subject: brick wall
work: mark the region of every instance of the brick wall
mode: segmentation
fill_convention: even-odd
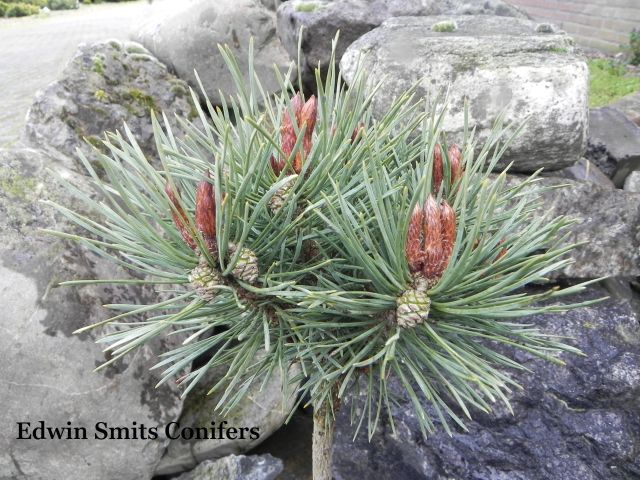
[[[572,35],[579,44],[614,52],[620,50],[620,46],[628,43],[629,33],[633,28],[640,28],[640,0],[506,0],[511,4],[521,7],[535,19],[541,21],[547,21],[555,24]]]

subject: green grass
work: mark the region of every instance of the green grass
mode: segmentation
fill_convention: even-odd
[[[311,2],[305,3],[307,2],[303,3],[300,3],[295,6],[295,10],[298,12],[310,13],[316,10],[318,6],[315,2]]]
[[[442,33],[446,32],[447,33],[454,32],[457,28],[455,22],[448,20],[447,21],[443,21],[436,23],[432,26],[432,30],[435,32]]]
[[[104,58],[100,55],[95,55],[92,59],[92,70],[100,75],[104,75],[105,71]]]
[[[134,88],[129,90],[124,96],[128,100],[134,101],[144,108],[149,111],[154,110],[158,110],[155,101],[153,97],[142,91],[138,89]]]
[[[101,102],[106,103],[109,101],[109,97],[105,91],[101,89],[98,90],[94,92],[94,98]]]
[[[617,64],[605,59],[594,59],[588,61],[590,74],[589,93],[589,106],[593,108],[607,105],[620,98],[627,95],[640,90],[640,77],[627,76],[626,68],[622,64]]]

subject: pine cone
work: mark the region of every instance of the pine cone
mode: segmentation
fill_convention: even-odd
[[[425,322],[428,318],[431,302],[425,291],[413,289],[404,292],[397,300],[396,320],[398,325],[403,328],[411,328],[417,325]]]
[[[257,280],[259,272],[258,265],[258,260],[254,252],[247,248],[242,248],[235,266],[232,271],[232,275],[237,279],[250,284],[254,285]],[[229,245],[229,256],[231,257],[235,255],[237,248],[235,245]]]
[[[295,175],[291,175],[285,184],[279,189],[275,193],[269,201],[269,207],[272,213],[275,214],[282,209],[286,201],[288,195],[296,180],[298,176],[297,174]]]
[[[206,261],[201,261],[190,273],[188,277],[189,281],[199,297],[203,300],[207,301],[211,301],[216,295],[220,281],[218,274],[210,267]]]

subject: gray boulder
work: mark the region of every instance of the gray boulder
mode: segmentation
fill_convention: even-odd
[[[594,164],[585,158],[582,158],[575,164],[560,170],[548,171],[543,171],[541,174],[545,176],[557,177],[583,181],[591,182],[610,189],[616,188],[610,178],[606,175]]]
[[[218,427],[226,420],[226,428],[245,428],[258,427],[260,436],[253,438],[248,432],[241,437],[236,430],[233,435],[237,438],[222,438],[196,439],[186,439],[181,438],[172,440],[156,471],[157,475],[171,474],[193,469],[197,464],[206,460],[217,459],[228,455],[245,453],[262,442],[283,425],[295,403],[295,387],[289,386],[287,398],[283,394],[283,382],[279,373],[275,372],[261,390],[262,379],[253,382],[242,399],[231,412],[223,414],[215,409],[223,392],[207,395],[208,390],[227,372],[215,369],[208,371],[186,398],[182,414],[179,420],[180,428],[205,428]],[[292,369],[289,375],[295,375],[297,371]]]
[[[123,122],[127,123],[144,153],[154,157],[155,149],[150,112],[160,113],[165,112],[172,126],[175,126],[174,114],[185,116],[194,115],[187,84],[170,73],[148,50],[136,43],[112,40],[88,45],[81,45],[75,56],[65,68],[60,79],[38,93],[27,115],[25,131],[25,143],[64,156],[76,157],[78,148],[89,157],[96,154],[92,146],[104,149],[100,141],[106,131],[123,131]]]
[[[608,107],[591,109],[589,114],[588,154],[592,157],[595,164],[599,166],[613,181],[618,187],[622,187],[626,178],[631,171],[640,169],[640,128],[630,120],[618,108]]]
[[[629,174],[625,180],[624,185],[624,190],[631,192],[640,193],[640,171],[634,171]]]
[[[248,80],[248,58],[249,40],[253,36],[254,48],[254,68],[267,94],[279,91],[280,87],[274,72],[274,65],[284,72],[289,66],[291,60],[275,35],[275,13],[265,6],[270,0],[218,0],[214,2],[207,0],[185,0],[164,15],[152,20],[140,30],[138,40],[198,91],[201,91],[193,69],[198,73],[207,95],[213,104],[221,105],[221,92],[227,95],[236,94],[233,78],[218,49],[218,44],[227,44],[232,50],[244,75]]]
[[[379,25],[388,18],[402,16],[485,14],[526,18],[526,14],[517,8],[501,0],[472,0],[468,1],[454,0],[328,0],[292,0],[282,4],[277,13],[277,32],[284,46],[292,59],[297,59],[300,28],[303,27],[301,48],[302,60],[307,77],[313,78],[313,71],[319,64],[325,69],[330,61],[332,41],[339,29],[340,36],[336,51],[336,61],[339,62],[344,52],[349,45],[361,36]]]
[[[640,276],[640,194],[625,191],[585,181],[579,181],[549,177],[541,179],[539,184],[544,187],[563,186],[546,191],[542,196],[543,202],[538,214],[552,217],[565,216],[578,222],[567,229],[569,243],[586,242],[576,247],[569,255],[573,262],[556,275],[569,278],[597,278],[605,276]],[[514,186],[522,181],[522,177],[509,175],[507,181]]]
[[[370,444],[364,432],[352,443],[354,429],[349,424],[349,404],[343,407],[337,425],[334,459],[334,479],[339,480],[362,478],[417,480],[474,479],[499,480],[598,480],[602,479],[623,480],[640,477],[640,342],[640,325],[637,312],[629,302],[622,300],[609,300],[603,303],[559,315],[540,315],[523,319],[523,323],[533,323],[546,332],[573,337],[569,342],[583,351],[585,356],[561,354],[566,366],[553,365],[523,353],[515,353],[516,359],[531,371],[514,371],[512,377],[525,388],[514,390],[509,396],[514,413],[499,405],[491,415],[472,410],[473,421],[466,421],[468,433],[455,428],[451,438],[440,428],[425,440],[421,434],[409,398],[396,387],[399,403],[391,408],[397,429],[395,435],[385,421]],[[596,288],[566,301],[606,297],[607,291]]]
[[[42,228],[73,232],[65,217],[40,201],[52,200],[71,208],[78,208],[78,202],[64,191],[57,176],[61,176],[86,192],[87,179],[63,167],[44,152],[32,149],[0,150],[0,289],[3,301],[3,313],[0,317],[0,349],[4,360],[0,371],[0,401],[5,432],[0,437],[0,478],[25,479],[39,478],[77,480],[150,479],[167,443],[163,433],[165,424],[179,417],[182,403],[176,387],[170,383],[154,389],[159,377],[148,369],[158,361],[157,354],[169,348],[167,341],[158,341],[96,373],[92,370],[110,358],[94,340],[105,333],[101,330],[76,335],[71,334],[77,329],[104,319],[113,314],[101,306],[106,303],[136,303],[151,300],[153,293],[134,286],[99,285],[76,287],[59,287],[59,281],[98,278],[127,278],[128,274],[109,262],[77,245],[43,233]],[[53,440],[19,439],[18,422],[30,422],[22,436],[36,435],[35,427],[85,427],[87,439],[81,440]],[[101,428],[126,426],[130,440],[101,440]],[[139,429],[136,440],[132,435],[141,426],[158,428],[158,439],[143,439]]]
[[[253,455],[249,456],[239,455],[230,455],[214,461],[206,461],[201,463],[193,470],[179,476],[174,480],[275,480],[283,470],[283,462],[279,459],[275,458],[268,454],[263,455]]]
[[[636,92],[625,96],[611,103],[609,106],[616,108],[622,112],[623,112],[625,116],[633,122],[640,127],[640,92]]]
[[[347,84],[351,84],[359,57],[364,54],[363,65],[368,74],[368,89],[381,82],[382,86],[374,98],[373,105],[375,114],[380,115],[388,109],[394,98],[418,82],[416,97],[434,100],[449,87],[449,108],[444,120],[443,129],[453,141],[460,143],[464,132],[464,103],[469,102],[469,126],[475,129],[481,145],[487,137],[498,115],[503,112],[506,124],[514,127],[526,121],[521,133],[513,142],[498,167],[514,162],[512,169],[516,171],[531,171],[539,168],[558,169],[574,164],[582,155],[586,138],[588,71],[585,61],[575,51],[572,39],[562,33],[538,33],[536,24],[524,19],[488,16],[439,17],[405,17],[390,19],[352,44],[343,56],[340,65]],[[440,31],[454,25],[455,32]]]
[[[267,8],[275,12],[282,3],[282,0],[260,0],[263,5]]]

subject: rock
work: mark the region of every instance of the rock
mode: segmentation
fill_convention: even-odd
[[[521,132],[504,155],[498,167],[514,162],[512,171],[531,171],[542,167],[553,170],[571,165],[581,158],[586,137],[588,73],[586,62],[576,53],[572,39],[562,33],[535,33],[535,23],[522,19],[488,16],[469,16],[439,17],[406,17],[390,19],[352,44],[343,56],[340,66],[347,83],[351,85],[360,54],[366,54],[362,64],[368,74],[367,87],[383,82],[373,101],[374,115],[379,116],[388,109],[394,98],[419,81],[416,92],[418,98],[436,99],[449,87],[449,108],[443,123],[443,129],[453,141],[460,143],[463,136],[465,100],[469,102],[469,127],[476,127],[480,146],[488,136],[497,116],[503,111],[505,123],[513,128],[527,120]],[[438,32],[438,25],[452,21],[457,25],[455,32]]]
[[[303,27],[301,53],[306,76],[313,78],[313,70],[320,64],[325,69],[330,63],[332,41],[339,29],[340,36],[336,51],[336,61],[339,62],[346,48],[361,36],[379,25],[388,18],[400,16],[414,16],[448,14],[485,14],[526,18],[526,14],[517,8],[501,0],[473,0],[469,1],[453,0],[371,0],[364,2],[359,0],[313,1],[295,1],[284,2],[277,11],[277,32],[284,46],[292,59],[297,59],[300,28]]]
[[[282,0],[260,0],[262,4],[263,5],[267,8],[275,12],[282,3]]]
[[[584,181],[595,183],[603,187],[614,189],[615,186],[609,177],[602,172],[597,166],[585,158],[582,158],[575,164],[561,170],[551,171],[543,171],[541,175],[546,176],[558,177]]]
[[[588,182],[554,178],[544,178],[539,181],[539,186],[548,187],[567,185],[561,188],[554,188],[542,194],[543,203],[538,214],[552,217],[565,216],[578,222],[567,229],[568,235],[567,243],[587,242],[578,246],[569,254],[574,263],[567,266],[555,275],[568,278],[597,278],[607,276],[640,276],[640,194],[632,193]],[[515,185],[522,181],[522,176],[508,175],[508,183]]]
[[[631,277],[608,277],[600,282],[601,286],[606,289],[611,298],[616,299],[622,299],[628,302],[637,309],[640,307],[640,299],[634,290],[633,283],[635,279]]]
[[[560,315],[538,315],[523,319],[523,323],[533,323],[545,332],[573,337],[570,343],[585,352],[586,356],[562,354],[567,366],[556,366],[523,353],[516,353],[516,359],[531,371],[511,372],[514,379],[525,388],[509,394],[514,415],[498,404],[491,415],[472,410],[473,421],[466,421],[468,433],[456,429],[451,437],[440,428],[425,441],[421,435],[410,400],[395,386],[400,403],[391,407],[397,433],[393,434],[388,424],[384,422],[370,444],[363,431],[352,444],[354,428],[349,425],[349,402],[342,409],[337,423],[334,459],[334,479],[339,480],[362,478],[419,480],[428,479],[545,480],[550,479],[577,480],[623,480],[640,477],[640,340],[640,326],[637,313],[627,301],[609,300],[599,304]],[[602,298],[607,292],[597,287],[566,301]]]
[[[268,453],[282,460],[284,467],[284,472],[277,480],[312,480],[312,466],[310,461],[312,454],[313,414],[311,407],[306,408],[300,407],[294,411],[286,424],[257,447],[251,450],[252,454],[258,455]]]
[[[275,372],[261,391],[262,380],[253,383],[246,392],[245,396],[230,413],[224,414],[214,410],[221,397],[221,393],[207,395],[208,390],[226,373],[220,370],[209,370],[185,400],[183,411],[179,421],[180,427],[203,428],[219,427],[226,420],[226,428],[232,427],[237,429],[259,427],[259,438],[251,438],[250,434],[245,432],[242,438],[220,438],[221,435],[216,435],[217,439],[195,439],[185,440],[181,438],[172,440],[156,471],[156,475],[172,474],[192,469],[200,462],[223,457],[227,455],[244,453],[256,446],[272,434],[284,423],[295,403],[295,394],[283,399],[283,382],[279,374]],[[288,392],[294,393],[295,388],[288,386]]]
[[[640,193],[640,171],[632,171],[627,177],[624,182],[624,190],[631,192]]]
[[[611,178],[616,186],[622,187],[625,179],[632,170],[640,169],[640,128],[627,118],[620,110],[610,107],[603,107],[596,109],[590,109],[589,116],[588,156],[597,165]]]
[[[636,92],[625,96],[613,102],[609,106],[616,108],[622,112],[626,117],[640,127],[640,92]]]
[[[283,465],[282,461],[268,454],[263,455],[253,455],[249,456],[239,455],[230,455],[214,461],[206,461],[201,463],[193,470],[179,476],[174,480],[275,480],[279,474],[283,471]]]
[[[0,478],[38,478],[75,480],[150,479],[167,443],[163,426],[179,417],[182,403],[177,390],[170,382],[154,390],[159,377],[148,369],[158,361],[157,354],[169,347],[168,341],[163,340],[147,345],[104,370],[92,372],[109,357],[95,341],[105,330],[72,335],[76,329],[104,319],[112,314],[101,306],[106,303],[147,303],[153,293],[134,286],[99,285],[76,287],[59,287],[59,281],[93,278],[127,278],[126,272],[76,244],[42,233],[41,228],[74,232],[66,218],[40,201],[50,199],[71,208],[79,208],[78,202],[63,190],[56,173],[86,191],[87,179],[63,167],[43,151],[31,149],[0,150],[0,291],[3,301],[3,313],[0,317],[0,350],[4,359],[0,371],[0,402],[6,432],[0,438]],[[87,440],[19,440],[17,422],[31,422],[30,432],[41,422],[47,427],[86,427]],[[158,439],[105,440],[95,439],[94,434],[102,435],[95,425],[104,421],[108,427],[126,427],[129,433],[143,425],[147,428],[158,427]]]
[[[27,115],[25,133],[25,142],[30,145],[45,149],[64,156],[77,157],[77,148],[90,157],[96,154],[91,145],[102,148],[100,141],[105,131],[123,131],[123,122],[127,123],[145,154],[155,158],[155,146],[150,115],[152,110],[159,114],[164,111],[175,128],[174,114],[185,116],[194,114],[187,84],[170,73],[148,50],[136,43],[112,40],[88,45],[81,45],[74,57],[65,68],[60,79],[38,93]]]
[[[210,101],[215,105],[221,105],[220,90],[227,96],[236,93],[233,79],[218,49],[218,44],[226,44],[230,46],[246,79],[248,79],[248,57],[249,41],[253,36],[254,48],[254,68],[267,94],[279,91],[280,85],[274,72],[274,64],[284,73],[290,65],[290,58],[280,43],[275,33],[275,13],[264,6],[270,0],[225,0],[193,0],[182,2],[162,16],[151,21],[143,27],[138,36],[139,41],[176,72],[179,77],[188,81],[196,90],[201,91],[193,69],[196,69]]]

